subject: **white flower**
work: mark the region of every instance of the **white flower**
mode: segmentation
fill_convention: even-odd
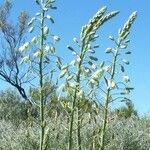
[[[23,52],[25,50],[24,47],[25,46],[21,46],[19,49],[20,52]]]
[[[31,26],[32,24],[36,19],[35,17],[33,18],[32,18],[30,22],[29,21],[28,26]]]
[[[80,90],[77,95],[79,98],[83,98],[84,93],[83,90]]]
[[[91,49],[91,44],[88,44],[87,49]]]
[[[81,60],[81,58],[79,56],[77,59],[77,62],[80,62]]]
[[[123,61],[125,64],[129,65],[129,61],[125,59],[123,59]]]
[[[96,69],[96,65],[94,64],[92,64],[92,69]]]
[[[114,41],[114,37],[113,36],[109,36],[109,39],[113,41]]]
[[[36,57],[40,57],[40,51],[38,51],[34,53],[33,56]]]
[[[101,70],[97,70],[93,75],[93,79],[98,80],[96,79],[100,78],[103,73],[103,71]]]
[[[36,16],[40,16],[42,14],[38,12],[37,14],[36,12]]]
[[[49,15],[46,16],[47,19],[51,19],[51,16]]]
[[[53,38],[54,42],[56,42],[60,41],[60,37],[58,36],[54,36]]]
[[[48,45],[45,46],[45,51],[48,52],[50,52],[50,46]]]
[[[26,51],[29,47],[29,42],[26,42],[24,45],[19,48],[19,51],[22,52]]]
[[[90,69],[85,69],[86,74],[87,73],[90,73]]]
[[[129,94],[130,92],[130,91],[125,89],[124,92],[125,94]]]
[[[97,82],[93,79],[92,78],[89,82],[89,83],[94,84]]]
[[[31,34],[34,30],[34,27],[30,27],[29,31]]]
[[[71,82],[70,85],[70,87],[74,88],[76,86],[75,82]]]
[[[93,87],[98,85],[98,82],[92,78],[89,82],[89,84],[91,87],[92,89]]]
[[[74,66],[76,62],[75,60],[74,60],[70,62],[71,63],[69,64]]]
[[[108,82],[108,88],[114,89],[116,87],[116,83],[111,79],[109,79]]]
[[[49,32],[49,28],[46,26],[45,26],[43,31],[46,36]]]
[[[76,43],[78,43],[77,37],[76,39],[74,36],[73,41]]]
[[[48,45],[45,46],[45,50],[48,54],[48,52],[54,53],[55,52],[55,48]]]
[[[30,60],[29,55],[24,57],[23,56],[21,63],[21,64],[24,63],[30,62],[28,61]]]
[[[76,52],[72,52],[72,54],[76,56],[78,54]]]
[[[48,8],[44,7],[43,9],[44,11],[48,11]]]
[[[112,50],[112,48],[108,48],[104,51],[107,53],[110,53]]]
[[[55,48],[53,47],[50,48],[51,53],[55,53]]]
[[[104,69],[103,67],[104,71],[109,72],[111,70],[111,66],[107,65],[109,66],[105,66]]]
[[[126,83],[130,82],[130,78],[128,76],[124,76],[123,79]]]

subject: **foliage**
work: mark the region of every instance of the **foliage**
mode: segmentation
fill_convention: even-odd
[[[106,145],[105,149],[108,150],[112,149],[113,150],[148,150],[150,146],[150,129],[149,125],[150,121],[150,117],[146,117],[140,118],[140,119],[134,116],[131,117],[126,119],[119,119],[114,115],[110,118],[111,124],[109,124],[107,132],[105,141]],[[0,124],[0,148],[3,150],[10,150],[15,149],[20,150],[27,149],[32,150],[36,150],[38,149],[39,141],[39,135],[40,127],[36,120],[35,122],[34,120],[32,127],[29,127],[22,121],[17,128],[8,120],[6,121],[1,119]],[[67,149],[67,142],[68,136],[66,128],[67,128],[67,117],[66,117],[62,115],[57,118],[57,122],[52,118],[47,118],[48,122],[48,126],[50,127],[50,132],[48,142],[48,149]],[[99,141],[99,122],[101,122],[101,116],[97,116],[97,122],[96,124],[93,120],[91,123],[87,123],[83,128],[82,126],[81,135],[82,140],[83,138],[82,144],[82,148],[85,149],[98,149]],[[73,140],[73,147],[75,147],[76,143],[76,138],[74,135]],[[83,117],[85,118],[84,123],[87,122],[88,114]],[[95,135],[93,138],[93,134]]]
[[[20,64],[20,62],[23,56],[19,51],[19,47],[20,47],[24,40],[25,35],[27,28],[27,22],[29,17],[27,12],[23,11],[22,11],[18,17],[18,21],[17,25],[13,24],[9,20],[10,11],[12,7],[12,2],[9,0],[5,0],[3,5],[0,6],[0,32],[3,40],[2,41],[0,57],[0,79],[1,79],[8,83],[12,86],[15,87],[23,98],[28,101],[29,100],[27,96],[27,94],[24,88],[23,84],[28,83],[33,78],[26,78],[26,74],[30,71],[30,67],[24,66]]]
[[[1,92],[0,95],[0,118],[1,120],[4,119],[7,121],[11,121],[11,123],[17,126],[23,121],[26,120],[28,115],[27,114],[27,108],[26,104],[22,101],[21,100],[20,96],[18,96],[14,91],[6,90],[8,91]]]

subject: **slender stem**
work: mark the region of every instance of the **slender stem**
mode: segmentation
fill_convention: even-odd
[[[74,92],[73,99],[72,110],[70,119],[69,130],[69,137],[68,150],[72,150],[72,144],[73,140],[72,138],[73,132],[72,134],[73,130],[74,116],[75,108],[77,97],[77,93],[79,89],[80,84],[81,68],[83,60],[85,53],[83,52],[84,48],[84,42],[82,45],[81,51],[79,56],[80,56],[81,61],[79,63],[77,68],[76,81],[77,84]],[[81,150],[81,142],[80,131],[79,127],[80,129],[79,114],[79,109],[78,107],[79,101],[78,99],[77,110],[78,108],[77,112],[78,124],[77,130],[78,129],[77,131],[78,145],[79,150]]]
[[[78,99],[78,103],[77,112],[77,120],[78,118],[77,123],[77,138],[78,136],[77,140],[78,144],[77,147],[78,145],[78,150],[81,150],[81,114],[79,106],[80,100],[81,99]]]
[[[108,88],[105,102],[104,113],[104,119],[103,123],[101,136],[101,140],[100,144],[101,144],[100,150],[104,150],[104,144],[105,134],[107,122],[108,112],[109,96],[110,94],[110,88],[109,90]]]
[[[79,86],[78,84],[75,89],[73,99],[72,110],[70,119],[69,130],[69,137],[68,150],[72,150],[72,141],[73,143],[72,136],[73,128],[74,118],[74,114],[75,108],[74,110],[75,106],[77,97],[77,94]],[[78,70],[76,78],[76,82],[79,83],[80,83],[80,79],[81,69],[80,70],[81,66],[81,63],[79,63],[78,68]]]
[[[106,129],[108,116],[108,112],[109,100],[111,92],[111,88],[107,88],[106,96],[105,100],[104,109],[104,119],[102,127],[101,139],[100,146],[100,150],[104,150],[105,144],[104,142],[106,133]],[[115,75],[116,65],[117,58],[118,56],[119,46],[117,46],[113,61],[113,65],[111,75],[110,76],[110,80],[113,80]]]
[[[44,97],[42,89],[43,87],[43,54],[44,38],[44,30],[43,32],[44,24],[44,18],[45,12],[42,8],[41,23],[41,39],[40,48],[40,52],[39,67],[39,74],[40,90],[40,116],[41,126],[40,141],[40,150],[44,149],[43,148],[44,138],[44,127],[45,129],[44,124]]]

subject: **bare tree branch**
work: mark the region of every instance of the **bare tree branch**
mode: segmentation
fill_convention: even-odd
[[[21,60],[23,56],[22,55],[19,51],[19,48],[23,42],[24,37],[26,32],[27,27],[28,15],[26,11],[21,12],[18,18],[18,23],[17,25],[13,25],[11,21],[10,23],[8,17],[9,17],[10,11],[12,7],[12,4],[10,0],[5,0],[4,4],[1,6],[0,7],[0,30],[1,34],[0,35],[2,36],[1,41],[2,44],[0,54],[0,75],[1,79],[5,81],[11,85],[16,88],[23,98],[31,103],[28,97],[27,96],[26,92],[22,85],[28,81],[30,81],[30,79],[24,79],[26,71],[28,71],[28,67],[27,70],[22,71],[22,68],[25,68],[25,66],[20,64],[20,60]]]

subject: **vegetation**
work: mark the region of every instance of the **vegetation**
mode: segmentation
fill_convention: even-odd
[[[130,93],[134,88],[130,86],[130,79],[127,75],[126,68],[130,63],[126,58],[131,52],[127,50],[130,40],[128,39],[131,28],[137,16],[137,12],[132,13],[123,27],[119,29],[117,38],[109,35],[109,39],[116,45],[115,48],[110,47],[106,48],[105,52],[108,57],[109,61],[105,60],[99,61],[95,54],[97,49],[99,49],[99,45],[95,44],[99,37],[97,34],[99,29],[106,23],[113,18],[118,15],[119,11],[112,11],[106,15],[107,7],[102,7],[81,30],[80,37],[72,39],[76,46],[67,46],[68,50],[75,56],[74,60],[63,65],[61,58],[56,53],[55,44],[60,41],[60,37],[53,34],[49,26],[54,23],[54,19],[48,14],[50,10],[56,9],[55,0],[35,0],[36,4],[40,11],[27,23],[29,18],[27,12],[21,12],[19,19],[19,25],[17,27],[8,22],[8,17],[12,5],[11,1],[6,0],[3,6],[0,7],[0,27],[2,35],[4,38],[4,46],[0,56],[0,78],[13,86],[15,90],[2,91],[0,94],[0,133],[0,149],[5,150],[17,149],[20,150],[26,149],[37,150],[63,149],[74,150],[74,149],[81,150],[117,150],[148,150],[150,146],[150,128],[149,126],[150,120],[149,116],[139,117],[129,96]],[[32,40],[24,38],[27,28],[33,36]],[[110,108],[113,102],[120,102],[124,104],[118,108]],[[23,87],[26,83],[28,88]],[[59,84],[61,81],[62,85]]]
[[[0,149],[5,150],[10,150],[14,149],[21,150],[26,149],[33,150],[37,150],[39,147],[39,139],[40,125],[38,115],[34,115],[40,112],[35,110],[40,108],[32,108],[33,116],[27,119],[27,114],[25,114],[25,103],[21,101],[19,96],[15,94],[17,92],[11,91],[5,91],[0,94],[0,139]],[[150,132],[149,134],[150,129],[149,125],[150,121],[150,116],[139,117],[132,114],[130,117],[126,118],[118,116],[113,112],[109,114],[108,120],[109,118],[108,123],[105,140],[105,149],[108,150],[112,149],[113,150],[119,149],[120,150],[148,150],[150,146]],[[50,129],[49,133],[47,149],[67,149],[68,145],[67,143],[68,137],[68,121],[67,116],[61,105],[51,102],[51,104],[47,105],[46,111],[46,115],[47,125]],[[100,138],[99,137],[100,131],[100,127],[102,124],[102,112],[97,114],[91,112],[84,113],[84,118],[83,122],[84,126],[81,127],[81,135],[82,143],[81,147],[84,149],[91,149],[95,150],[99,149]],[[77,138],[73,135],[73,147],[76,147]],[[54,108],[57,108],[51,113],[48,111]],[[55,113],[57,109],[58,113]],[[95,118],[92,117],[93,114]]]

